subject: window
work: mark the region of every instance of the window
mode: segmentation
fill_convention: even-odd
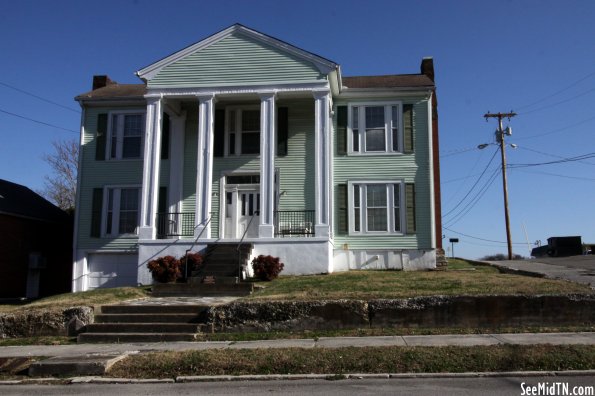
[[[106,188],[105,223],[105,230],[104,234],[108,236],[129,235],[133,235],[137,233],[137,228],[139,224],[140,188]]]
[[[380,103],[358,104],[350,105],[349,118],[348,122],[350,130],[349,137],[349,152],[352,154],[364,154],[385,153],[402,152],[402,142],[401,123],[402,105],[398,102],[392,102],[390,103]]]
[[[145,126],[144,113],[112,113],[110,120],[109,147],[109,158],[113,160],[128,159],[138,159],[142,158],[143,146],[143,138]]]
[[[402,233],[402,188],[403,184],[400,182],[349,182],[349,192],[350,234],[377,234],[382,233],[387,234]]]
[[[228,125],[226,137],[226,154],[230,156],[237,155],[256,154],[260,154],[260,110],[256,109],[249,109],[233,108],[228,111]]]

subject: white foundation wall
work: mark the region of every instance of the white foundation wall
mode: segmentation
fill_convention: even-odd
[[[334,250],[333,254],[334,268],[335,271],[342,271],[372,269],[418,270],[432,269],[436,267],[436,255],[435,250],[430,250]]]
[[[311,238],[286,238],[291,240],[277,239],[266,241],[260,241],[254,244],[253,257],[260,255],[270,255],[274,257],[279,257],[281,262],[284,263],[284,268],[280,275],[305,275],[327,273],[333,272],[332,245],[328,240],[324,240],[316,241]]]
[[[178,258],[184,256],[187,250],[191,248],[192,252],[201,252],[206,248],[207,244],[205,243],[198,243],[175,241],[165,239],[163,240],[159,240],[143,241],[139,246],[138,283],[142,285],[148,285],[153,283],[153,278],[147,267],[148,262],[157,258],[169,255]]]

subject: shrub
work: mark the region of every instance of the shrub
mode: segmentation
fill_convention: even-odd
[[[164,256],[151,261],[147,265],[147,266],[151,273],[154,280],[158,282],[163,283],[173,282],[177,280],[181,275],[180,268],[180,261],[172,256]]]
[[[203,257],[200,253],[194,252],[189,252],[183,256],[179,259],[180,263],[181,278],[186,278],[187,274],[189,277],[193,271],[199,270],[203,263]]]
[[[260,255],[252,260],[252,265],[254,272],[254,276],[259,279],[266,281],[270,281],[278,277],[279,273],[283,270],[284,264],[280,262],[280,258],[276,257]]]

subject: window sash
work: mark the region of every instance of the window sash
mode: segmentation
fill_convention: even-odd
[[[141,113],[113,113],[110,119],[111,122],[109,130],[110,137],[109,140],[109,158],[113,160],[130,159],[141,159],[143,154],[143,138],[145,125],[144,120],[144,115]]]
[[[349,118],[348,123],[348,142],[349,154],[371,154],[394,153],[402,153],[402,138],[402,104],[399,102],[386,102],[374,103],[358,103],[350,104]]]
[[[350,190],[351,195],[349,200],[350,210],[350,234],[355,235],[378,234],[401,234],[403,217],[401,204],[403,191],[401,181],[389,182],[352,182]]]
[[[232,156],[260,154],[260,111],[247,108],[232,108],[228,110],[228,121],[226,131],[226,145],[227,149],[225,155]]]
[[[135,235],[140,221],[140,188],[136,187],[111,187],[107,189],[107,202],[105,210],[105,223],[104,235],[109,236],[120,236]]]

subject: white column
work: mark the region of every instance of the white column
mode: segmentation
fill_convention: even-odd
[[[276,127],[275,92],[260,93],[261,103],[261,119],[260,142],[260,213],[259,238],[274,238],[274,210],[275,172],[274,168]]]
[[[184,111],[178,114],[170,113],[170,154],[169,158],[170,166],[170,177],[168,193],[168,198],[169,206],[168,211],[172,213],[182,212],[181,203],[183,196],[184,147],[186,112]],[[182,218],[177,218],[177,224],[180,228]]]
[[[330,233],[330,198],[331,194],[330,169],[331,154],[330,139],[330,99],[328,90],[315,90],[313,94],[315,101],[315,211],[315,233],[316,237],[328,237]]]
[[[139,239],[155,239],[156,235],[155,219],[157,211],[157,204],[159,188],[159,177],[161,150],[161,131],[162,109],[162,101],[160,97],[147,97],[146,123],[144,141],[144,148],[143,179],[141,197],[141,220],[139,232]]]
[[[205,225],[210,217],[211,203],[213,151],[214,129],[214,114],[215,94],[197,96],[199,103],[198,140],[197,167],[196,196],[195,237],[210,238],[210,224]]]

